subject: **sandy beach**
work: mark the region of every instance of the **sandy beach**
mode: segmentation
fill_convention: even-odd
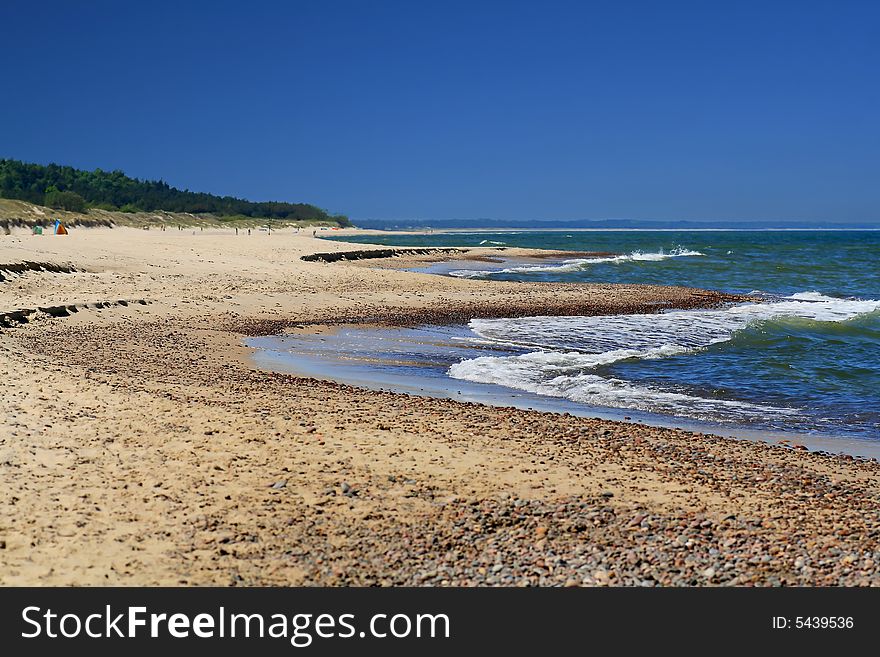
[[[301,256],[371,247],[312,239],[311,232],[206,230],[73,229],[69,236],[0,235],[0,474],[0,585],[880,585],[880,468],[877,462],[670,429],[381,392],[255,369],[242,339],[311,325],[463,323],[474,317],[629,313],[712,306],[740,299],[712,291],[660,286],[529,283],[463,279],[404,271],[403,266],[449,258],[498,258],[497,248],[473,248],[464,253],[406,255],[395,258],[306,262]],[[545,254],[507,248],[503,257],[537,257]]]

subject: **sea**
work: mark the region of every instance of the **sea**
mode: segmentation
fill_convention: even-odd
[[[689,286],[755,295],[761,300],[704,310],[671,310],[655,314],[475,319],[466,326],[395,329],[342,329],[326,335],[261,338],[251,341],[263,366],[300,371],[390,389],[601,416],[665,425],[702,428],[732,435],[771,433],[776,439],[818,437],[833,446],[835,439],[880,444],[880,231],[590,231],[508,231],[344,236],[343,241],[400,246],[517,247],[599,253],[528,262],[503,256],[498,263],[463,261],[437,263],[417,269],[428,274],[487,280],[583,283],[640,283]]]

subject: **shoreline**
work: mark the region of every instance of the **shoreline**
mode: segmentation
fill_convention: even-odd
[[[0,373],[11,385],[0,409],[5,415],[0,452],[7,487],[0,495],[4,524],[0,529],[0,584],[465,585],[857,585],[880,584],[880,464],[672,429],[381,392],[253,369],[241,340],[250,334],[344,318],[418,323],[425,317],[455,318],[510,309],[608,313],[647,304],[718,303],[717,292],[646,286],[534,284],[466,280],[346,263],[306,263],[299,256],[353,245],[285,233],[247,237],[218,232],[196,236],[127,229],[72,231],[71,238],[0,238],[0,263],[27,261],[72,264],[76,273],[30,271],[0,284],[0,310],[92,302],[67,318],[36,314],[23,324],[0,331]],[[94,301],[141,298],[147,305],[94,307]]]
[[[346,343],[338,344],[337,338],[341,332],[365,331],[388,333],[411,325],[374,323],[334,324],[303,324],[285,330],[280,334],[250,336],[244,343],[249,351],[247,364],[256,369],[343,384],[370,390],[380,390],[413,396],[464,400],[499,408],[513,407],[560,415],[566,414],[658,428],[674,429],[732,439],[761,442],[793,449],[805,449],[820,453],[849,455],[858,459],[880,460],[880,441],[843,435],[765,428],[751,428],[743,424],[713,422],[681,416],[653,413],[625,407],[599,406],[531,393],[497,384],[477,383],[436,375],[419,375],[418,370],[431,370],[429,366],[418,361],[394,362],[359,357],[357,351],[348,351]],[[306,343],[292,351],[277,352],[265,341],[269,339],[301,338],[318,336],[327,343],[317,355],[310,352]],[[395,365],[409,367],[414,373],[392,371]],[[254,346],[254,337],[265,340],[263,345]],[[465,330],[466,325],[446,324]],[[379,376],[389,366],[392,370]]]
[[[406,229],[385,229],[357,228],[358,234],[416,234],[420,235],[429,234],[458,233],[467,234],[541,232],[770,232],[811,231],[832,232],[836,231],[853,232],[865,232],[880,231],[880,227],[869,227],[796,227],[738,228],[734,227],[722,228],[622,228],[591,228],[587,227],[575,228],[438,228],[427,230],[414,228]],[[340,230],[352,230],[350,227]]]

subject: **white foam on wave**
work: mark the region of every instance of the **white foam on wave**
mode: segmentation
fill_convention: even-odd
[[[757,413],[765,415],[790,415],[794,413],[787,409],[732,400],[703,398],[678,392],[663,391],[613,378],[608,378],[584,371],[602,364],[609,364],[630,358],[658,358],[684,352],[679,348],[671,346],[654,354],[632,350],[619,350],[597,356],[571,352],[535,352],[507,357],[481,357],[463,361],[450,367],[449,375],[454,378],[515,388],[540,395],[564,398],[577,402],[598,406],[635,409],[652,412],[661,412],[701,419],[717,419],[720,414],[729,419],[748,417]]]
[[[737,332],[756,322],[788,317],[796,317],[829,322],[843,322],[880,309],[880,301],[832,298],[816,292],[804,292],[773,302],[743,304],[718,310],[683,310],[652,314],[582,317],[534,317],[510,319],[476,319],[469,324],[478,341],[532,350],[527,353],[501,357],[489,356],[465,360],[450,367],[449,375],[455,378],[484,383],[490,383],[588,404],[666,413],[695,418],[734,421],[757,415],[783,415],[795,412],[787,409],[735,400],[699,397],[674,390],[661,390],[597,374],[596,369],[627,359],[658,359],[692,352],[729,340]]]
[[[564,272],[581,270],[596,264],[609,263],[618,264],[628,262],[657,262],[672,258],[702,256],[706,254],[681,247],[677,247],[667,253],[662,250],[655,252],[634,251],[628,254],[564,260],[562,263],[554,265],[528,265],[513,267],[497,270],[458,270],[450,271],[448,275],[466,278],[483,278],[492,274],[542,272]]]
[[[493,273],[502,272],[507,270],[494,270],[466,269],[454,270],[448,272],[448,275],[459,278],[473,278],[471,279],[485,278]]]
[[[839,302],[850,303],[855,300],[841,299],[824,295],[817,291],[811,291],[807,292],[796,293],[786,298],[801,301],[821,302],[826,303]]]

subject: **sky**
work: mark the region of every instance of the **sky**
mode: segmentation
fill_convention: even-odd
[[[880,221],[880,2],[835,2],[634,2],[325,1],[317,2],[68,2],[4,0],[0,9],[4,35],[0,43],[0,157],[126,172],[139,178],[162,179],[177,187],[260,200],[307,201],[357,219],[604,219]]]

